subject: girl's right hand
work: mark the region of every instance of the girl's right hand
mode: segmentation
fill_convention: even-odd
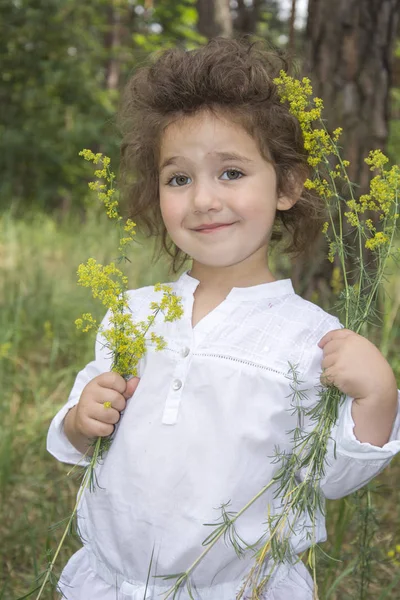
[[[127,400],[132,396],[139,382],[137,376],[127,381],[120,375],[114,372],[107,372],[96,377],[87,384],[83,391],[79,401],[67,414],[64,421],[64,430],[68,438],[75,447],[82,452],[86,451],[91,439],[98,437],[104,437],[113,434],[115,424],[119,421],[121,412],[125,409]]]

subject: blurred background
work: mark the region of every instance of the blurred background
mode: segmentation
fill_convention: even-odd
[[[45,437],[51,418],[66,400],[77,371],[92,358],[93,338],[75,331],[74,320],[84,311],[101,318],[103,311],[76,282],[76,266],[91,256],[104,263],[115,258],[118,235],[86,188],[93,170],[77,154],[83,147],[107,154],[118,172],[119,134],[114,120],[121,92],[128,78],[152,52],[179,44],[191,50],[213,37],[247,35],[266,40],[274,47],[286,50],[293,59],[298,76],[311,76],[315,94],[323,98],[328,128],[344,127],[343,155],[351,161],[350,175],[362,192],[368,188],[370,172],[362,160],[370,149],[382,148],[395,164],[400,159],[400,0],[85,0],[0,0],[0,383],[0,600],[17,600],[32,589],[60,539],[63,524],[71,512],[78,483],[75,477],[66,478],[68,469],[46,454]],[[365,493],[328,504],[329,539],[319,557],[319,600],[400,599],[400,463],[398,458]],[[311,260],[290,262],[277,256],[274,265],[278,277],[292,276],[297,292],[333,311],[337,300],[334,273],[322,242]],[[378,302],[379,323],[368,332],[394,367],[400,384],[400,274],[392,264]],[[138,239],[128,271],[132,288],[170,279],[168,261],[153,262],[154,246],[151,240]],[[70,535],[57,564],[56,574],[79,543]],[[50,587],[44,597],[56,598]]]

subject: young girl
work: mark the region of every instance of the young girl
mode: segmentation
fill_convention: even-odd
[[[47,448],[60,462],[80,463],[92,437],[109,435],[118,427],[109,452],[97,472],[98,488],[84,492],[78,516],[83,547],[70,559],[61,576],[58,587],[68,600],[162,599],[173,582],[160,576],[183,573],[204,550],[202,543],[211,530],[203,525],[219,521],[221,506],[230,503],[226,510],[237,512],[269,482],[280,467],[274,459],[276,450],[291,452],[297,419],[292,410],[289,364],[296,365],[309,408],[317,401],[322,369],[324,383],[333,383],[347,396],[334,427],[321,488],[327,498],[339,498],[356,490],[382,470],[400,449],[400,422],[395,378],[386,360],[368,340],[340,327],[338,320],[295,294],[290,280],[276,280],[268,264],[268,248],[283,227],[291,233],[291,250],[305,250],[320,227],[316,200],[302,190],[308,165],[299,124],[281,104],[273,80],[281,66],[277,58],[248,42],[218,39],[195,51],[169,50],[134,75],[125,94],[123,162],[133,218],[159,236],[177,267],[182,258],[191,257],[192,268],[171,285],[183,303],[184,317],[172,323],[156,320],[155,331],[167,341],[167,347],[159,353],[150,345],[139,367],[139,379],[126,380],[110,371],[111,359],[99,335],[95,359],[79,373],[67,403],[52,421]],[[231,544],[221,539],[191,573],[192,596],[199,600],[234,600],[255,558],[250,550],[239,560]],[[261,598],[272,600],[312,600],[313,584],[303,563],[295,560],[276,566]],[[273,486],[236,521],[237,534],[249,545],[255,544],[266,529],[267,517],[278,513],[282,502]],[[146,319],[151,302],[161,297],[151,286],[129,292],[133,321]],[[291,546],[295,555],[309,547],[310,517],[305,513],[291,531]],[[316,524],[317,541],[327,538],[322,512]],[[192,597],[183,585],[176,597],[182,600]]]

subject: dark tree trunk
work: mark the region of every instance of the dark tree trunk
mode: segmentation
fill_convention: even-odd
[[[107,7],[108,19],[107,30],[104,37],[104,45],[106,52],[107,60],[105,66],[105,86],[107,90],[114,90],[118,89],[120,74],[120,64],[116,54],[117,49],[121,41],[121,16],[118,8],[112,3]]]
[[[385,149],[388,137],[389,117],[389,94],[392,78],[394,44],[400,9],[400,0],[309,0],[307,31],[307,56],[304,73],[310,76],[313,84],[314,95],[321,97],[325,106],[324,115],[330,130],[340,126],[344,131],[341,140],[344,157],[350,161],[349,175],[351,180],[360,186],[358,192],[363,193],[368,189],[371,172],[363,160],[369,151],[378,148]],[[329,263],[321,258],[321,263],[310,264],[297,263],[295,270],[298,288],[303,293],[309,296],[317,290],[324,296],[324,290],[329,289],[331,269]]]
[[[296,7],[297,3],[296,0],[292,0],[291,7],[291,11],[289,25],[289,34],[288,49],[290,54],[293,54],[295,46],[295,29],[296,11]]]
[[[235,31],[242,34],[255,34],[260,19],[263,0],[253,0],[252,5],[247,5],[244,0],[237,0],[238,5],[237,8],[237,16],[234,22]]]
[[[229,0],[197,0],[196,6],[198,13],[198,32],[210,39],[217,36],[231,37],[232,33],[232,19],[230,11]]]
[[[340,126],[344,129],[343,143],[347,160],[351,161],[351,178],[360,184],[362,192],[367,188],[371,172],[362,160],[370,149],[385,148],[388,136],[389,112],[389,92],[391,84],[395,38],[400,8],[400,0],[338,0],[334,3],[330,0],[309,0],[309,14],[307,28],[308,50],[307,63],[316,95],[323,98],[329,128]]]

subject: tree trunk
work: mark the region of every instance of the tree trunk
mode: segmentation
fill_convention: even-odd
[[[325,106],[324,114],[329,131],[339,126],[344,130],[341,139],[344,157],[352,163],[348,171],[351,180],[359,185],[358,193],[364,193],[368,190],[371,173],[364,160],[369,151],[378,148],[385,150],[388,138],[389,116],[389,94],[392,76],[394,44],[400,9],[400,0],[309,0],[309,8],[306,39],[308,44],[305,72],[312,79],[314,95],[322,98]],[[321,257],[319,265],[316,259],[313,264],[296,263],[295,276],[299,290],[309,297],[318,290],[322,296],[329,287],[332,266]]]
[[[198,29],[199,33],[210,39],[217,36],[228,37],[232,37],[232,19],[230,11],[229,0],[197,0],[196,6],[198,13]]]
[[[253,0],[252,4],[250,5],[243,0],[237,0],[237,16],[234,22],[234,27],[237,32],[243,34],[255,34],[260,18],[263,0]]]
[[[400,0],[338,0],[334,3],[330,0],[309,0],[309,14],[307,26],[308,54],[308,67],[316,94],[324,99],[325,115],[328,120],[328,127],[333,128],[340,126],[344,129],[343,142],[346,158],[351,161],[350,174],[352,179],[361,185],[361,192],[365,191],[369,183],[370,171],[363,161],[366,154],[370,149],[385,148],[388,136],[389,112],[389,92],[391,83],[395,37],[400,9]]]
[[[117,7],[114,6],[113,2],[107,8],[107,29],[104,38],[104,46],[107,58],[105,66],[105,86],[107,90],[114,90],[118,89],[120,74],[120,64],[116,55],[116,51],[121,42],[120,38],[121,34],[121,24],[120,13]]]
[[[289,35],[288,48],[289,54],[293,55],[295,46],[295,31],[296,9],[296,0],[292,0],[291,7],[290,19],[289,24]]]

